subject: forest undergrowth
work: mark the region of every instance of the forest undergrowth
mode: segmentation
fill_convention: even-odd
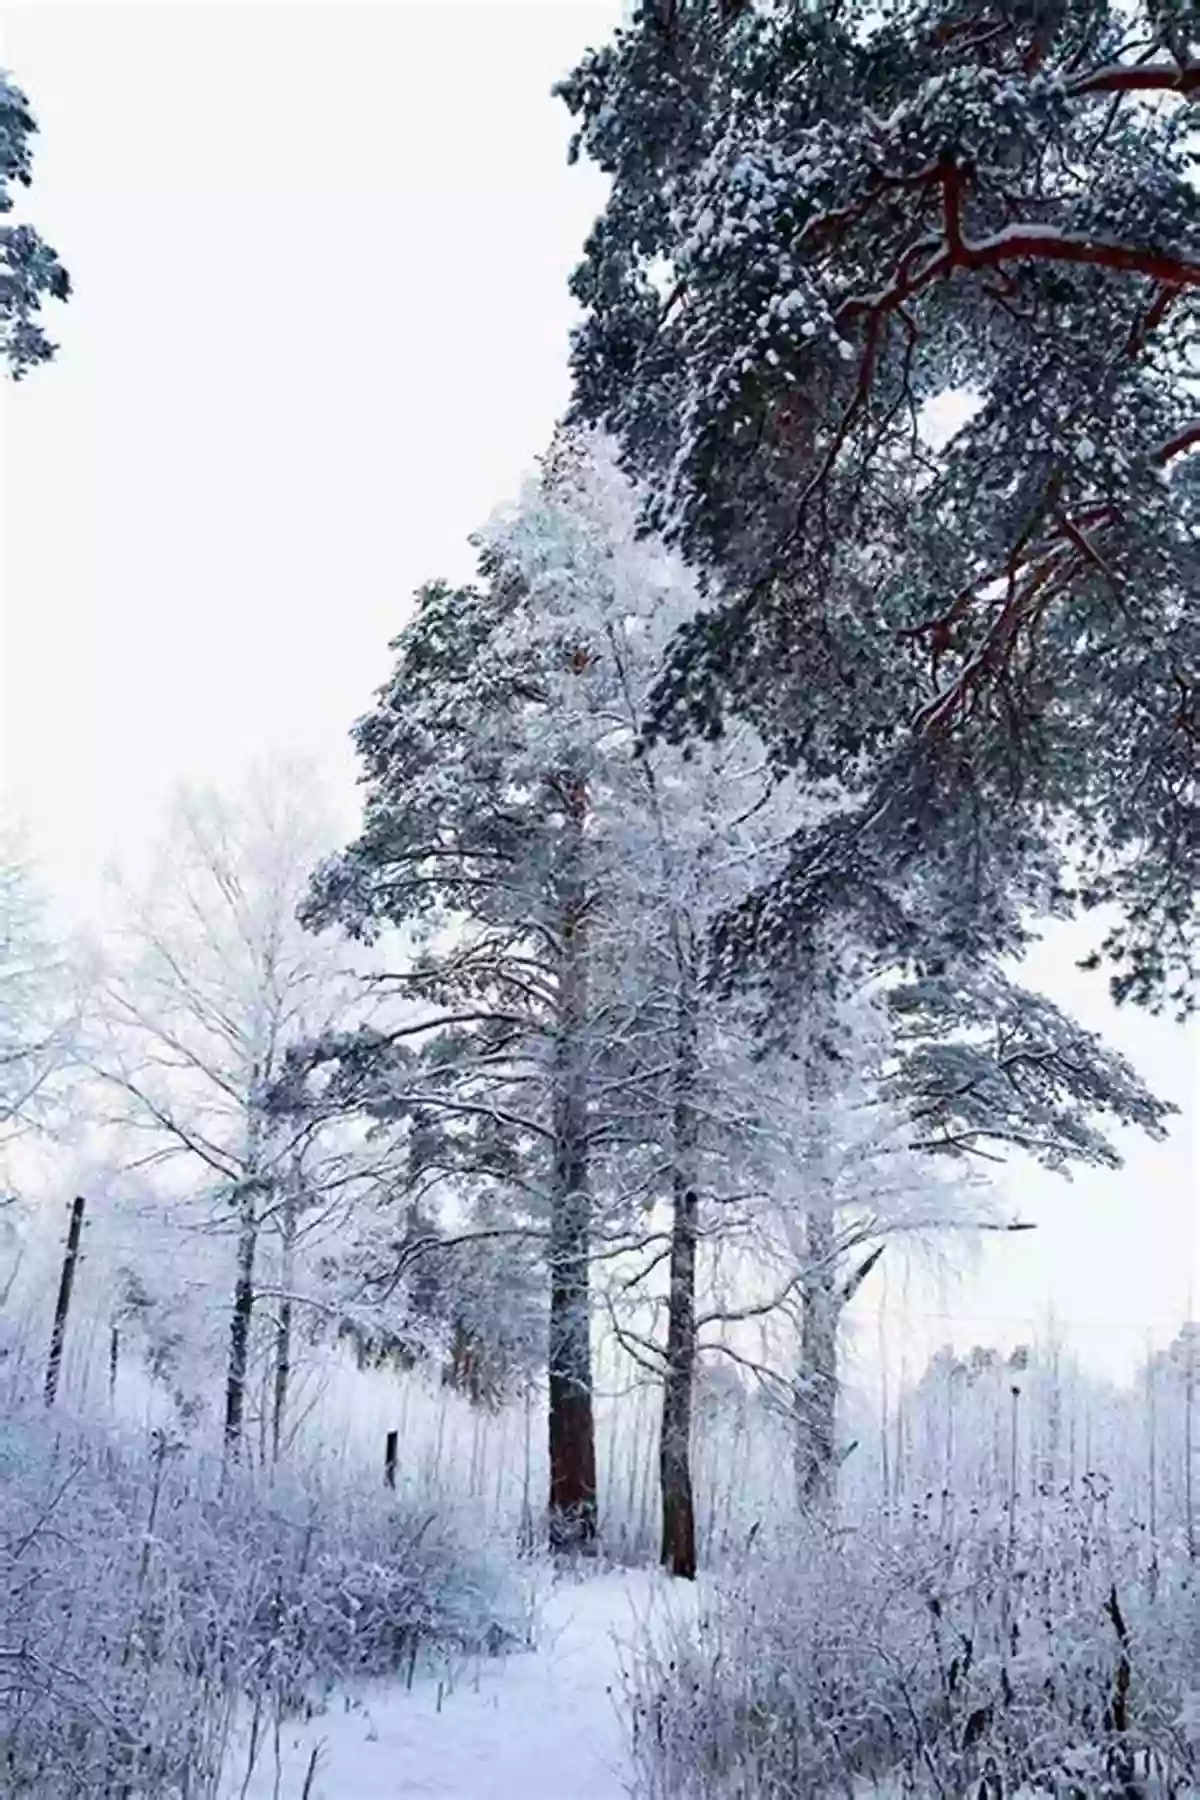
[[[217,1792],[235,1745],[260,1748],[288,1717],[322,1706],[334,1689],[367,1677],[390,1676],[409,1684],[432,1665],[444,1669],[529,1639],[528,1593],[513,1560],[467,1541],[452,1512],[424,1496],[328,1478],[314,1465],[293,1468],[284,1479],[230,1467],[160,1430],[144,1433],[71,1418],[10,1394],[0,1415],[0,1791],[6,1800],[200,1800]]]
[[[809,1521],[756,1540],[740,1563],[715,1574],[696,1616],[677,1615],[672,1633],[644,1639],[625,1671],[638,1790],[648,1800],[792,1800],[884,1790],[956,1800],[1004,1800],[1042,1794],[1061,1800],[1130,1800],[1195,1794],[1200,1763],[1200,1619],[1195,1568],[1179,1535],[1148,1547],[1145,1525],[1113,1506],[1110,1483],[1092,1474],[1019,1507],[985,1503],[957,1507],[948,1493],[849,1521]]]

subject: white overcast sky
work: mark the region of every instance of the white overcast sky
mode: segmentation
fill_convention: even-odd
[[[389,669],[387,648],[421,579],[470,571],[467,534],[518,487],[567,399],[568,274],[604,191],[596,174],[566,167],[567,116],[548,89],[587,44],[608,36],[619,6],[556,0],[546,4],[178,5],[9,5],[3,15],[0,61],[29,93],[42,128],[28,213],[68,262],[76,298],[51,321],[61,359],[3,396],[3,782],[65,903],[86,914],[104,860],[143,845],[164,796],[181,778],[233,779],[253,756],[289,748],[315,755],[350,806],[352,768],[345,734]],[[1090,1361],[1115,1372],[1178,1326],[1200,1284],[1197,1237],[1196,1034],[1112,1010],[1099,983],[1072,972],[1078,942],[1058,936],[1037,959],[1030,977],[1121,1046],[1185,1116],[1166,1147],[1130,1140],[1125,1170],[1063,1181],[1014,1169],[1006,1192],[1040,1231],[992,1242],[982,1274],[954,1291],[888,1288],[915,1360],[943,1339],[1016,1341],[1051,1302]]]

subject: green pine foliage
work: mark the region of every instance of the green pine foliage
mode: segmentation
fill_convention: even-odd
[[[588,55],[560,89],[579,127],[573,144],[612,176],[611,196],[573,283],[586,314],[574,340],[575,413],[617,433],[626,465],[653,486],[648,515],[705,575],[710,605],[678,634],[652,704],[652,728],[670,735],[717,732],[732,712],[751,718],[781,766],[842,787],[842,805],[818,825],[798,825],[789,870],[764,886],[726,935],[730,957],[779,956],[832,908],[853,910],[881,942],[1021,947],[1023,908],[1104,907],[1099,950],[1118,998],[1184,1010],[1192,1004],[1196,869],[1197,425],[1194,394],[1200,231],[1195,139],[1200,53],[1196,8],[1086,0],[923,0],[920,5],[644,0],[610,46]]]
[[[7,363],[10,373],[18,380],[32,367],[52,359],[55,347],[46,336],[39,319],[44,298],[66,300],[70,293],[70,278],[53,250],[29,224],[0,222],[0,361]],[[0,215],[10,215],[14,206],[14,190],[31,184],[31,142],[37,127],[25,95],[0,70]]]

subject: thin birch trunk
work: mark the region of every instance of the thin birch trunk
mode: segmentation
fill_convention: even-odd
[[[86,1201],[82,1196],[76,1196],[72,1204],[69,1225],[56,1302],[45,1377],[44,1396],[47,1407],[54,1406],[60,1378],[68,1319],[79,1252]]]
[[[289,1184],[281,1219],[281,1297],[277,1323],[272,1411],[272,1464],[278,1464],[281,1455],[291,1381],[293,1332],[293,1294],[295,1273],[295,1251],[298,1221],[297,1216],[297,1197],[294,1185]]]
[[[227,1457],[236,1461],[240,1454],[243,1440],[250,1331],[255,1297],[254,1278],[258,1231],[257,1191],[253,1183],[247,1183],[242,1202],[238,1237],[236,1270],[227,1367],[224,1424],[224,1446]]]
[[[238,1199],[238,1232],[235,1280],[227,1365],[223,1440],[226,1461],[239,1459],[243,1443],[250,1333],[255,1299],[255,1264],[260,1223],[261,1153],[262,1122],[257,1107],[259,1072],[257,1065],[252,1072],[248,1109],[246,1158]]]

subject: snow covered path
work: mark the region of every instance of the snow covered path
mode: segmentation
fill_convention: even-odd
[[[308,1800],[627,1800],[633,1791],[621,1715],[620,1644],[630,1640],[639,1620],[659,1611],[666,1586],[655,1573],[618,1571],[553,1587],[542,1610],[537,1650],[477,1664],[459,1674],[452,1691],[439,1698],[437,1679],[420,1679],[409,1693],[401,1686],[375,1684],[363,1708],[346,1713],[336,1699],[323,1717],[285,1727],[281,1742],[282,1779],[277,1787],[274,1747],[264,1744],[245,1800],[300,1800],[314,1744],[322,1745]],[[242,1779],[235,1767],[230,1796],[241,1794]]]

